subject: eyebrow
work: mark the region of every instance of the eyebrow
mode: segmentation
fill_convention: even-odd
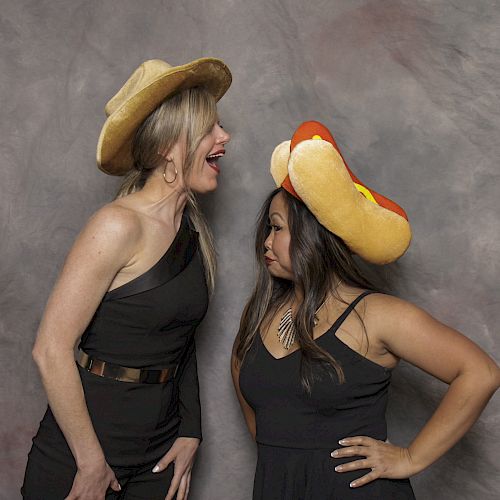
[[[280,213],[276,212],[274,212],[270,214],[269,217],[270,218],[274,217],[272,216],[275,215],[279,217],[283,220],[285,220]]]

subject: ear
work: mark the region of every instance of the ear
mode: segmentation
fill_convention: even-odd
[[[288,174],[288,163],[290,156],[290,141],[284,141],[275,148],[273,153],[271,159],[270,171],[275,183],[277,187],[280,187]]]
[[[369,262],[383,264],[394,261],[405,252],[410,243],[411,233],[408,221],[401,215],[370,200],[361,194],[352,179],[340,154],[329,141],[309,139],[296,144],[289,158],[288,173],[294,189],[322,225],[343,239],[346,244],[357,254]]]
[[[167,152],[157,151],[157,155],[163,159],[164,160],[168,162],[172,161],[170,160],[172,159],[168,157]]]

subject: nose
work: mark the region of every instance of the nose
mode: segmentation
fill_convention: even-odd
[[[264,246],[266,250],[271,250],[272,248],[273,233],[272,230],[271,230],[264,243]]]
[[[229,133],[217,123],[216,125],[217,129],[217,142],[221,144],[226,144],[230,141],[231,137]]]

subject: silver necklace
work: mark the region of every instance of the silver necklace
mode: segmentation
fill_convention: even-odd
[[[293,317],[292,316],[292,309],[290,306],[282,317],[278,326],[278,330],[277,334],[280,342],[284,347],[287,350],[294,344],[296,336],[296,329]],[[326,301],[326,299],[315,312],[314,321],[314,326],[316,326],[319,320],[316,315],[323,306]]]
[[[277,333],[279,341],[284,347],[287,351],[291,346],[295,341],[296,331],[292,315],[292,310],[290,306],[282,317],[279,324]]]
[[[285,311],[285,312],[280,321],[277,334],[279,341],[287,351],[294,344],[296,336],[296,329],[294,321],[292,314],[292,306]],[[328,299],[328,295],[323,302],[318,308],[315,312],[314,319],[314,327],[318,324],[319,319],[316,316]],[[342,280],[337,283],[336,288],[341,284]]]

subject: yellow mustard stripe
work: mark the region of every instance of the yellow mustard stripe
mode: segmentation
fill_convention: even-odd
[[[377,201],[374,198],[370,191],[365,187],[357,183],[354,183],[354,184],[358,191],[362,194],[370,201],[378,205]]]

